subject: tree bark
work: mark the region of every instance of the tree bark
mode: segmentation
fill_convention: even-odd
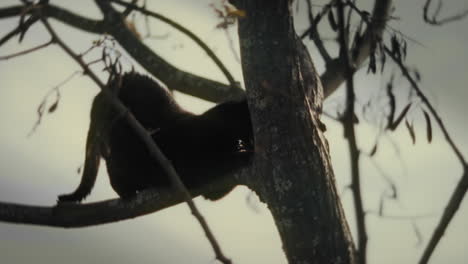
[[[231,2],[238,8],[245,10],[247,15],[239,21],[239,34],[244,78],[254,126],[256,149],[254,168],[255,175],[246,180],[248,185],[257,192],[262,200],[267,203],[272,214],[281,237],[284,249],[289,263],[354,263],[354,248],[335,186],[335,182],[327,143],[322,130],[324,126],[319,120],[323,98],[321,83],[307,51],[295,32],[291,12],[291,0],[240,0]]]

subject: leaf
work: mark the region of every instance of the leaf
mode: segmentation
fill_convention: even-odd
[[[394,75],[392,74],[388,83],[387,84],[387,95],[389,99],[390,111],[390,112],[387,119],[388,119],[387,124],[387,129],[392,129],[394,121],[395,111],[396,105],[396,101],[395,97],[393,93],[393,85]]]
[[[386,59],[386,53],[384,52],[380,52],[381,56],[380,54],[381,69],[381,73],[383,73],[385,67]]]
[[[370,152],[369,156],[372,157],[376,154],[378,145],[377,142],[373,147],[371,151]]]
[[[414,73],[415,77],[418,82],[421,81],[421,75],[419,71],[420,70],[414,69]]]
[[[48,113],[52,113],[57,109],[59,101],[58,100],[56,101],[49,107],[48,112]]]
[[[378,213],[378,214],[381,218],[383,216],[384,206],[384,198],[383,194],[380,198]]]
[[[409,103],[403,110],[401,113],[393,123],[391,127],[391,130],[395,130],[401,122],[404,117],[405,117],[411,106],[411,103]]]
[[[400,44],[398,40],[396,35],[393,35],[391,39],[392,54],[394,54],[397,58],[401,59]]]
[[[427,137],[428,142],[431,143],[432,141],[432,129],[431,120],[429,115],[424,109],[423,111],[426,123]]]
[[[405,120],[405,123],[410,135],[412,139],[413,145],[415,144],[416,140],[414,129],[412,125],[411,126],[407,120]]]

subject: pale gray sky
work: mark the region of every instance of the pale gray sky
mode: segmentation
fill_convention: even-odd
[[[54,205],[57,195],[73,190],[80,179],[75,169],[83,163],[84,146],[91,100],[98,90],[87,78],[78,76],[61,88],[62,98],[57,112],[44,118],[41,125],[31,137],[26,137],[36,120],[36,110],[43,96],[52,88],[79,68],[57,47],[50,47],[33,54],[6,61],[0,61],[0,116],[2,132],[0,138],[0,201],[45,205]],[[71,230],[0,223],[0,248],[2,263],[131,263],[213,263],[213,253],[198,224],[191,215],[186,205],[182,204],[148,216],[113,224]],[[376,157],[379,164],[398,186],[400,201],[386,203],[386,213],[397,216],[430,215],[411,222],[405,219],[382,219],[369,215],[369,263],[415,263],[423,248],[413,230],[413,223],[421,231],[425,244],[461,174],[461,168],[442,137],[439,129],[434,129],[434,140],[430,145],[425,142],[425,128],[421,113],[415,109],[411,114],[417,130],[417,143],[414,147],[406,131],[402,128],[383,140]],[[468,20],[439,27],[428,26],[422,22],[421,10],[424,0],[406,1],[398,0],[395,15],[401,19],[390,25],[424,45],[409,41],[408,63],[419,67],[423,77],[422,86],[436,106],[463,153],[468,156],[467,124],[465,120],[468,76]],[[196,199],[197,203],[208,220],[225,253],[237,263],[286,263],[274,223],[266,207],[261,203],[259,214],[250,208],[246,201],[249,190],[239,186],[235,191],[221,201],[214,203]],[[224,32],[214,29],[218,22],[209,6],[210,0],[196,1],[184,0],[170,1],[148,1],[151,8],[189,27],[213,48],[237,79],[241,79],[240,65],[234,60]],[[161,23],[155,22],[152,29],[155,34],[170,34],[165,40],[147,40],[147,44],[169,61],[186,70],[225,82],[223,76],[205,54],[188,39]],[[468,219],[466,200],[435,253],[431,263],[467,263],[468,233],[464,225]],[[349,183],[347,143],[343,140],[341,127],[333,121],[325,119],[328,127],[327,136],[331,146],[335,171],[340,191]],[[367,158],[362,159],[365,206],[370,211],[377,210],[381,193],[387,188],[385,181]],[[49,40],[41,26],[37,25],[29,32],[21,46],[15,40],[0,48],[0,57]],[[57,23],[52,23],[76,52],[83,51],[98,37],[74,30]],[[366,75],[364,70],[356,81],[360,98],[376,96],[385,84],[385,79]],[[110,187],[105,170],[101,170],[89,202],[116,196]],[[100,17],[92,1],[52,1],[92,17]],[[378,131],[370,125],[360,125],[359,130],[359,144],[365,150],[370,150]],[[210,105],[181,95],[176,95],[182,105],[195,112],[201,112]],[[354,226],[351,193],[344,191],[342,197],[350,225]],[[445,1],[447,13],[468,8],[467,0]],[[0,36],[16,26],[17,20],[0,20]],[[340,92],[325,102],[331,113],[340,97]],[[297,30],[305,28],[307,18],[302,14],[297,17]],[[318,69],[323,69],[323,64],[309,44]],[[398,88],[402,95],[406,93],[408,85],[400,79]],[[19,1],[8,0],[1,3],[2,7]],[[370,6],[368,1],[361,1],[363,6]],[[237,42],[233,28],[230,35]]]

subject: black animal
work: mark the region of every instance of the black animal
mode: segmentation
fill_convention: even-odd
[[[182,180],[189,190],[198,187],[248,164],[253,154],[253,138],[249,110],[246,100],[225,102],[215,106],[201,115],[195,115],[182,109],[175,101],[170,93],[150,78],[132,72],[124,74],[119,83],[114,79],[112,87],[116,87],[119,98],[141,124],[146,128],[162,151],[172,163]],[[79,202],[90,193],[95,181],[101,156],[105,159],[112,188],[123,198],[134,196],[137,192],[150,187],[163,188],[171,188],[170,180],[158,162],[151,158],[146,146],[124,119],[115,112],[103,94],[99,93],[94,99],[91,114],[91,122],[87,140],[85,165],[80,185],[73,193],[59,196],[59,202],[68,201]],[[229,192],[231,188],[214,190],[203,195],[212,200],[219,199]]]

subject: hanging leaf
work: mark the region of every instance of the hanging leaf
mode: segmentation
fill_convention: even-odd
[[[398,40],[396,35],[394,34],[391,39],[392,54],[394,54],[397,58],[401,59],[400,44]]]
[[[381,69],[381,73],[383,73],[385,67],[386,59],[386,54],[384,50],[382,49],[382,45],[380,45],[380,57]]]
[[[421,81],[421,76],[420,72],[416,69],[414,69],[414,73],[415,77],[418,82]]]
[[[57,109],[59,101],[58,100],[56,101],[49,107],[48,112],[48,113],[52,113]]]
[[[425,117],[427,133],[427,139],[430,144],[432,141],[432,129],[431,120],[429,115],[424,109],[423,111],[424,117]]]
[[[376,63],[375,52],[371,52],[373,53],[370,53],[369,58],[369,65],[367,73],[372,72],[374,75],[376,72]]]
[[[387,95],[389,99],[390,112],[387,119],[387,129],[392,129],[394,121],[395,111],[396,105],[396,101],[395,97],[393,93],[393,83],[394,77],[393,72],[388,83],[387,84]]]
[[[416,139],[414,129],[412,125],[411,126],[407,120],[405,120],[405,124],[408,130],[414,146],[414,143],[415,145]]]
[[[404,40],[402,40],[402,50],[403,60],[406,58],[407,54],[407,42]]]
[[[372,157],[376,154],[378,145],[377,142],[373,147],[371,151],[370,152],[369,156]]]
[[[405,117],[409,110],[411,106],[411,103],[409,103],[403,110],[401,113],[394,122],[391,127],[391,130],[395,130],[401,122],[404,117]]]
[[[381,195],[379,203],[378,215],[381,217],[383,216],[384,206],[384,197],[385,196]]]

